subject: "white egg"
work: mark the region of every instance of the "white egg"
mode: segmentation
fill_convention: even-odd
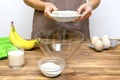
[[[110,47],[111,45],[111,41],[107,38],[103,38],[105,39],[102,39],[103,44],[106,49]]]
[[[95,50],[98,51],[102,51],[104,46],[103,45],[102,41],[101,40],[97,40],[96,44],[94,46]]]
[[[105,38],[109,39],[111,37],[108,35],[103,35],[102,38],[102,40]]]
[[[96,43],[99,39],[99,37],[98,36],[94,36],[91,41],[92,45],[95,45]]]

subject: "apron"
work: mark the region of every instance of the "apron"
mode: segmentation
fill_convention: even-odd
[[[34,15],[33,22],[32,37],[33,38],[35,38],[35,34],[40,31],[45,31],[49,30],[53,29],[51,30],[58,29],[62,29],[71,30],[75,30],[79,31],[83,33],[85,37],[85,39],[89,39],[90,38],[89,29],[89,20],[87,19],[80,22],[60,22],[54,21],[50,19],[48,19],[48,18],[44,16],[44,12],[43,11],[35,10]],[[54,4],[58,9],[59,10],[74,10],[76,11],[78,7],[82,4],[86,2],[86,0],[41,0],[45,2],[50,2]]]

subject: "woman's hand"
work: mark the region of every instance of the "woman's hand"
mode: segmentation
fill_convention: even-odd
[[[45,16],[49,18],[51,18],[50,15],[52,12],[53,11],[57,10],[56,6],[54,4],[47,2],[45,6],[44,13]]]
[[[81,5],[77,10],[77,12],[81,14],[81,16],[77,19],[75,20],[77,21],[81,21],[88,18],[92,15],[92,11],[93,9],[91,4],[89,3],[85,3]]]

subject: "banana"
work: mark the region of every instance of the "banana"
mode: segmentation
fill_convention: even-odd
[[[16,47],[23,48],[23,44],[18,41],[15,37],[13,32],[14,32],[13,28],[11,27],[12,28],[10,34],[9,33],[9,38],[12,44],[14,44]]]
[[[36,44],[37,40],[36,39],[32,40],[27,40],[21,37],[17,32],[13,24],[13,22],[11,22],[11,30],[9,36],[10,40],[12,44],[19,48],[22,48],[26,50],[30,50],[30,49],[34,48],[34,47]]]

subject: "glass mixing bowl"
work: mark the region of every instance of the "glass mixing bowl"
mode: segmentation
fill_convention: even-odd
[[[75,54],[76,50],[80,47],[80,45],[83,41],[84,40],[84,36],[81,32],[72,30],[50,30],[48,31],[41,31],[37,33],[36,32],[35,39],[36,37],[38,41],[38,45],[41,50],[45,55],[46,56],[59,57],[64,59],[68,59]]]

